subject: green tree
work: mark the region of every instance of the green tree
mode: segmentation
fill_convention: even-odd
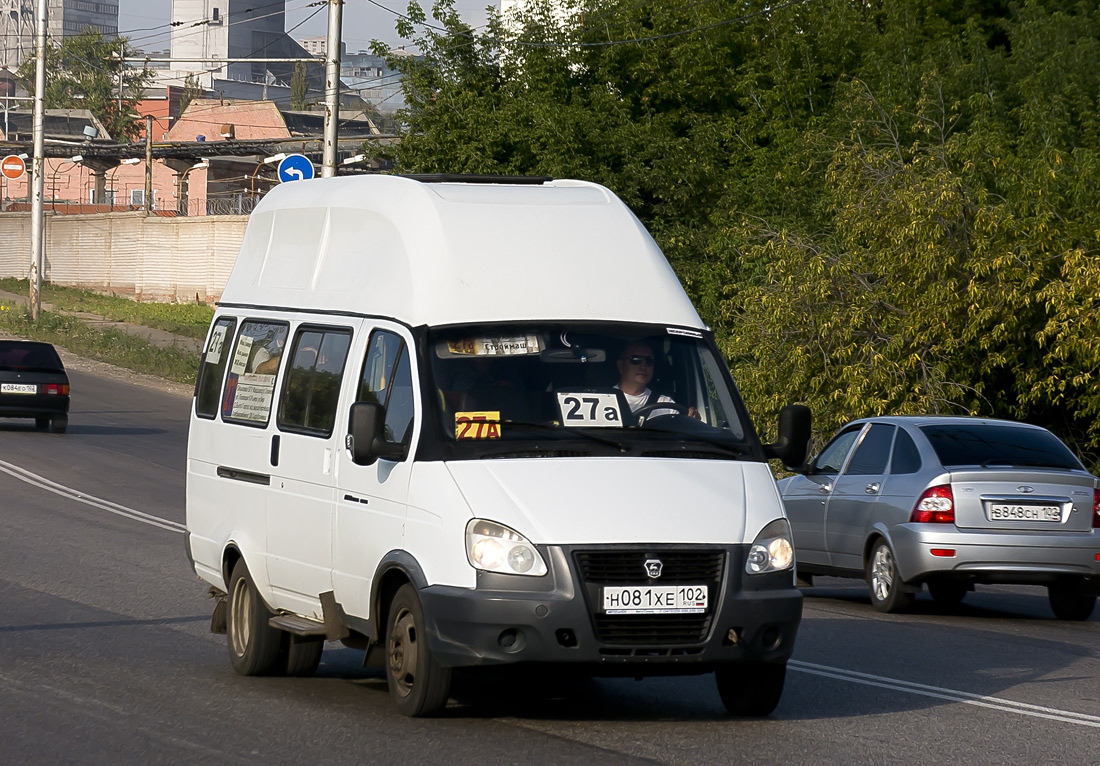
[[[305,111],[308,107],[307,97],[308,89],[308,75],[306,63],[300,61],[295,63],[294,72],[290,84],[290,109],[298,111]]]
[[[192,72],[186,76],[184,83],[183,91],[180,99],[179,112],[181,115],[192,101],[203,96],[206,91],[201,87],[196,74]]]
[[[142,128],[137,119],[136,103],[144,96],[144,89],[155,77],[148,68],[132,69],[126,67],[124,59],[137,54],[126,38],[108,39],[98,30],[88,29],[77,35],[65,38],[59,46],[49,42],[46,52],[46,86],[44,96],[47,108],[85,108],[92,112],[115,140],[134,139],[139,136]],[[28,59],[19,68],[17,75],[33,93],[35,80],[35,59]]]
[[[585,178],[605,184],[622,197],[655,235],[726,354],[758,422],[772,422],[780,405],[799,400],[812,405],[819,433],[855,416],[889,412],[966,413],[1024,419],[1051,427],[1094,461],[1100,450],[1100,297],[1100,107],[1100,12],[1091,4],[1025,0],[1017,4],[912,0],[870,4],[831,0],[770,7],[760,0],[675,4],[629,0],[528,1],[509,25],[495,17],[477,33],[459,19],[450,0],[438,0],[429,17],[414,4],[398,28],[424,55],[392,60],[403,74],[407,108],[400,116],[401,141],[390,151],[398,171],[544,174]]]

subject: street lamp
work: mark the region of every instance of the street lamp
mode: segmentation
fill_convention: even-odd
[[[210,163],[208,158],[204,158],[184,170],[180,176],[178,181],[177,194],[177,214],[185,216],[189,214],[187,208],[189,204],[188,193],[188,176],[192,170],[205,169],[210,167]]]

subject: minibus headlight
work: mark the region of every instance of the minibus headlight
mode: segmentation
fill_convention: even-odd
[[[794,552],[789,524],[786,519],[777,519],[770,523],[760,532],[750,548],[746,563],[746,573],[755,574],[785,570],[794,566]]]
[[[510,528],[495,522],[478,519],[469,521],[466,530],[466,549],[470,564],[477,569],[498,573],[537,576],[546,574],[547,567],[534,545],[523,536]]]

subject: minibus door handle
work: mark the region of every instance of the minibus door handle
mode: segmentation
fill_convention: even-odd
[[[277,434],[272,436],[270,456],[270,464],[273,466],[278,466],[279,462],[280,435]]]

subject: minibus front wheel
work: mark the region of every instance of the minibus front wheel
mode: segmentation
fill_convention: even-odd
[[[733,716],[752,717],[763,717],[772,713],[780,700],[784,686],[786,671],[786,662],[743,661],[724,665],[716,669],[716,680],[721,699],[729,714]]]
[[[386,637],[386,656],[387,682],[390,693],[401,714],[408,716],[429,716],[440,712],[448,701],[452,670],[440,666],[434,658],[429,646],[422,606],[415,587],[407,582],[397,590],[388,610]]]

